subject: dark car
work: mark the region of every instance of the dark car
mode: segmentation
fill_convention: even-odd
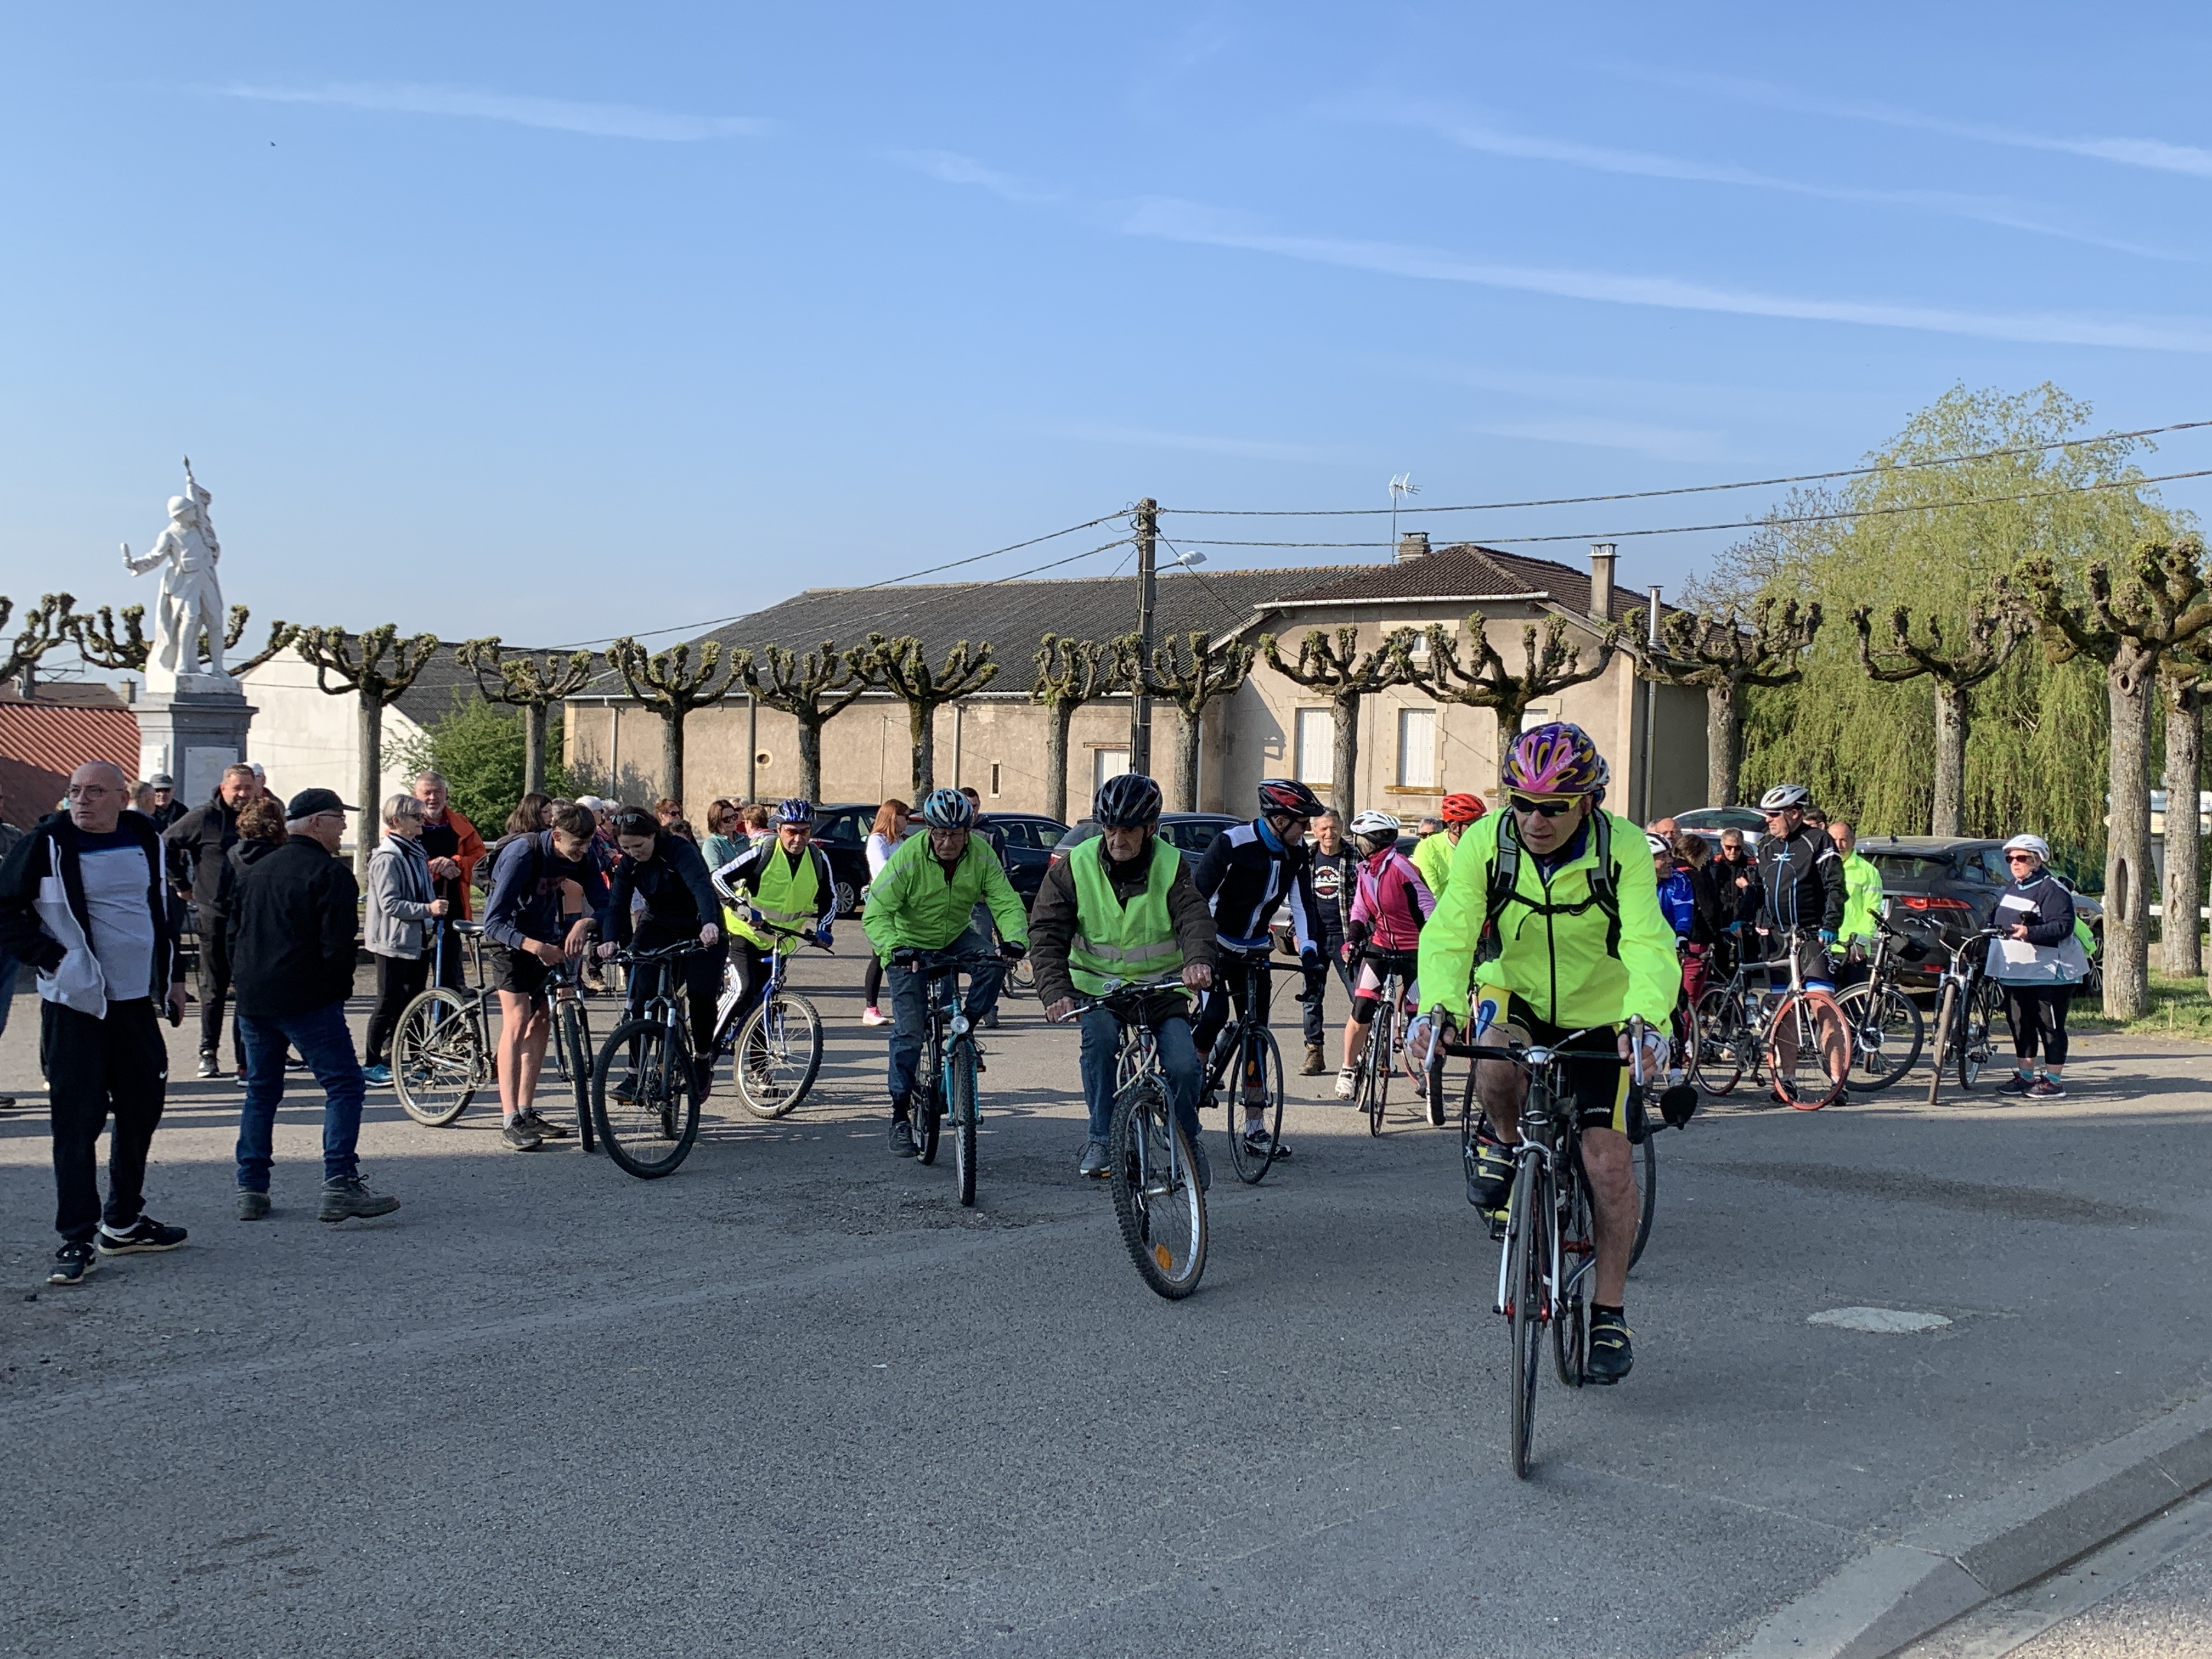
[[[1861,839],[1856,848],[1881,872],[1885,896],[1893,899],[1892,921],[1921,933],[1934,933],[1947,948],[1990,924],[1996,902],[2010,878],[1999,840],[1954,837],[1903,836]],[[2097,900],[2075,892],[2076,915],[2088,925],[2101,952],[2103,910]],[[1942,969],[1945,953],[1939,952],[1906,971],[1906,978],[1931,981]],[[2058,878],[2073,892],[2072,883]]]
[[[865,848],[879,805],[872,803],[846,803],[817,807],[813,839],[822,847],[830,862],[836,894],[836,915],[841,918],[859,913],[861,895],[871,879]]]
[[[1033,904],[1054,849],[1069,832],[1068,826],[1043,814],[991,812],[978,817],[978,827],[999,830],[1005,839],[1004,864],[1011,884],[1026,907]]]

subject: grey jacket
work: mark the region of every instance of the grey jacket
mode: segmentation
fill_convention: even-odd
[[[417,841],[390,834],[380,840],[370,860],[364,926],[365,947],[373,954],[386,957],[418,959],[426,949],[426,927],[435,893],[426,856]]]

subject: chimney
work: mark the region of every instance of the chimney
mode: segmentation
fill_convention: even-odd
[[[1611,608],[1617,556],[1616,544],[1610,543],[1594,543],[1591,546],[1591,565],[1589,613],[1593,618],[1603,622],[1611,622]]]
[[[1410,531],[1401,535],[1396,546],[1395,559],[1401,563],[1426,556],[1430,551],[1428,532],[1419,531]]]

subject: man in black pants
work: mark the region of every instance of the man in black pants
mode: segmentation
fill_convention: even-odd
[[[128,781],[112,763],[94,761],[76,769],[68,783],[68,809],[43,817],[0,866],[0,948],[38,969],[41,1006],[40,1058],[49,1086],[61,1244],[47,1281],[58,1286],[80,1285],[103,1255],[172,1249],[185,1241],[185,1230],[157,1223],[142,1212],[147,1155],[163,1109],[167,1056],[156,1010],[162,1004],[173,1023],[181,1019],[185,991],[178,975],[161,837],[143,816],[123,812]],[[96,1142],[112,1115],[109,1194],[103,1215],[97,1181]]]
[[[1346,919],[1355,883],[1356,859],[1345,847],[1337,815],[1330,811],[1312,820],[1311,890],[1322,921],[1321,960],[1304,966],[1301,1002],[1305,1052],[1301,1075],[1322,1076],[1333,1070],[1323,1052],[1325,1000],[1328,983],[1333,974],[1341,980],[1348,994],[1353,988],[1342,954]]]
[[[217,793],[205,804],[186,813],[163,833],[169,850],[172,878],[178,891],[191,900],[196,917],[198,940],[198,993],[201,1030],[198,1077],[217,1079],[226,1006],[232,979],[228,943],[219,907],[226,852],[238,841],[237,818],[240,810],[261,792],[252,768],[238,763],[225,769]],[[246,1064],[242,1049],[233,1055],[241,1076]]]

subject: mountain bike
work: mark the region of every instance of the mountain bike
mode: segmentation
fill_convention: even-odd
[[[1392,1074],[1400,1055],[1407,1018],[1404,1012],[1407,981],[1399,965],[1401,953],[1363,949],[1352,957],[1352,982],[1358,983],[1362,960],[1370,957],[1378,964],[1377,1009],[1369,1026],[1367,1042],[1355,1072],[1352,1106],[1366,1116],[1371,1136],[1381,1136]],[[1428,1115],[1433,1127],[1443,1122],[1443,1104],[1432,1097],[1428,1101]],[[1416,1085],[1425,1090],[1425,1075],[1415,1073]]]
[[[1102,996],[1078,1003],[1076,1015],[1102,1006],[1114,1014],[1121,1026],[1115,1059],[1115,1100],[1108,1139],[1110,1183],[1117,1224],[1132,1260],[1147,1285],[1165,1299],[1184,1299],[1194,1291],[1204,1270],[1208,1237],[1205,1194],[1191,1142],[1172,1112],[1154,1031],[1144,1018],[1146,1003],[1163,991],[1182,989],[1179,975],[1121,985]]]
[[[1935,1025],[1932,1072],[1927,1098],[1929,1107],[1936,1103],[1947,1063],[1954,1067],[1960,1089],[1971,1090],[1996,1052],[1993,1032],[2000,1003],[1999,992],[1984,974],[1988,943],[2004,936],[2000,929],[1985,928],[1961,940],[1953,950],[1941,980]]]
[[[618,1166],[639,1179],[663,1178],[680,1166],[696,1140],[702,1081],[692,1048],[684,998],[676,965],[679,959],[702,948],[695,937],[653,950],[627,950],[617,956],[632,975],[651,972],[655,987],[638,1013],[617,1024],[597,1056],[591,1079],[591,1110],[609,1155]]]
[[[732,1031],[736,1008],[742,991],[742,965],[733,950],[718,1007],[714,1044],[710,1060],[733,1048],[735,1083],[741,1100],[756,1116],[771,1121],[785,1116],[801,1102],[817,1077],[823,1050],[823,1027],[811,1000],[785,988],[786,952],[774,951],[768,956],[767,980],[760,999],[741,1025]],[[787,933],[825,952],[832,948],[811,931]]]
[[[1233,953],[1244,982],[1243,1012],[1233,1019],[1216,1041],[1213,1052],[1226,1057],[1218,1069],[1210,1056],[1201,1057],[1207,1070],[1200,1099],[1203,1109],[1208,1092],[1227,1096],[1227,1131],[1232,1164],[1240,1180],[1253,1185],[1262,1180],[1273,1162],[1279,1142],[1285,1082],[1279,1049],[1267,1024],[1267,964],[1264,951]],[[1259,1107],[1258,1118],[1267,1136],[1264,1152],[1246,1144],[1244,1124],[1249,1106]],[[1212,995],[1227,995],[1223,962],[1217,964]],[[1233,1090],[1227,1087],[1225,1074],[1233,1066],[1240,1080]]]
[[[1875,921],[1876,939],[1866,959],[1868,979],[1841,992],[1836,999],[1853,1044],[1849,1086],[1855,1092],[1873,1092],[1900,1080],[1917,1060],[1925,1041],[1925,1022],[1917,1004],[1897,984],[1899,963],[1919,962],[1929,953],[1925,942],[1892,926],[1887,917],[1891,901],[1884,900],[1884,915]]]
[[[902,964],[895,954],[892,970],[920,973],[926,981],[924,1050],[911,1113],[916,1158],[926,1166],[935,1163],[944,1121],[952,1126],[959,1203],[970,1207],[975,1201],[980,1109],[975,1082],[980,1067],[975,1036],[958,996],[957,975],[1003,960],[995,955],[969,955],[925,963],[910,958]]]
[[[1853,1059],[1851,1040],[1832,993],[1804,985],[1799,945],[1804,931],[1792,928],[1779,934],[1783,955],[1768,965],[1787,965],[1789,987],[1777,998],[1765,1024],[1762,1050],[1776,1097],[1800,1110],[1817,1110],[1844,1097]],[[1809,1075],[1802,1074],[1808,1049],[1814,1059]]]

